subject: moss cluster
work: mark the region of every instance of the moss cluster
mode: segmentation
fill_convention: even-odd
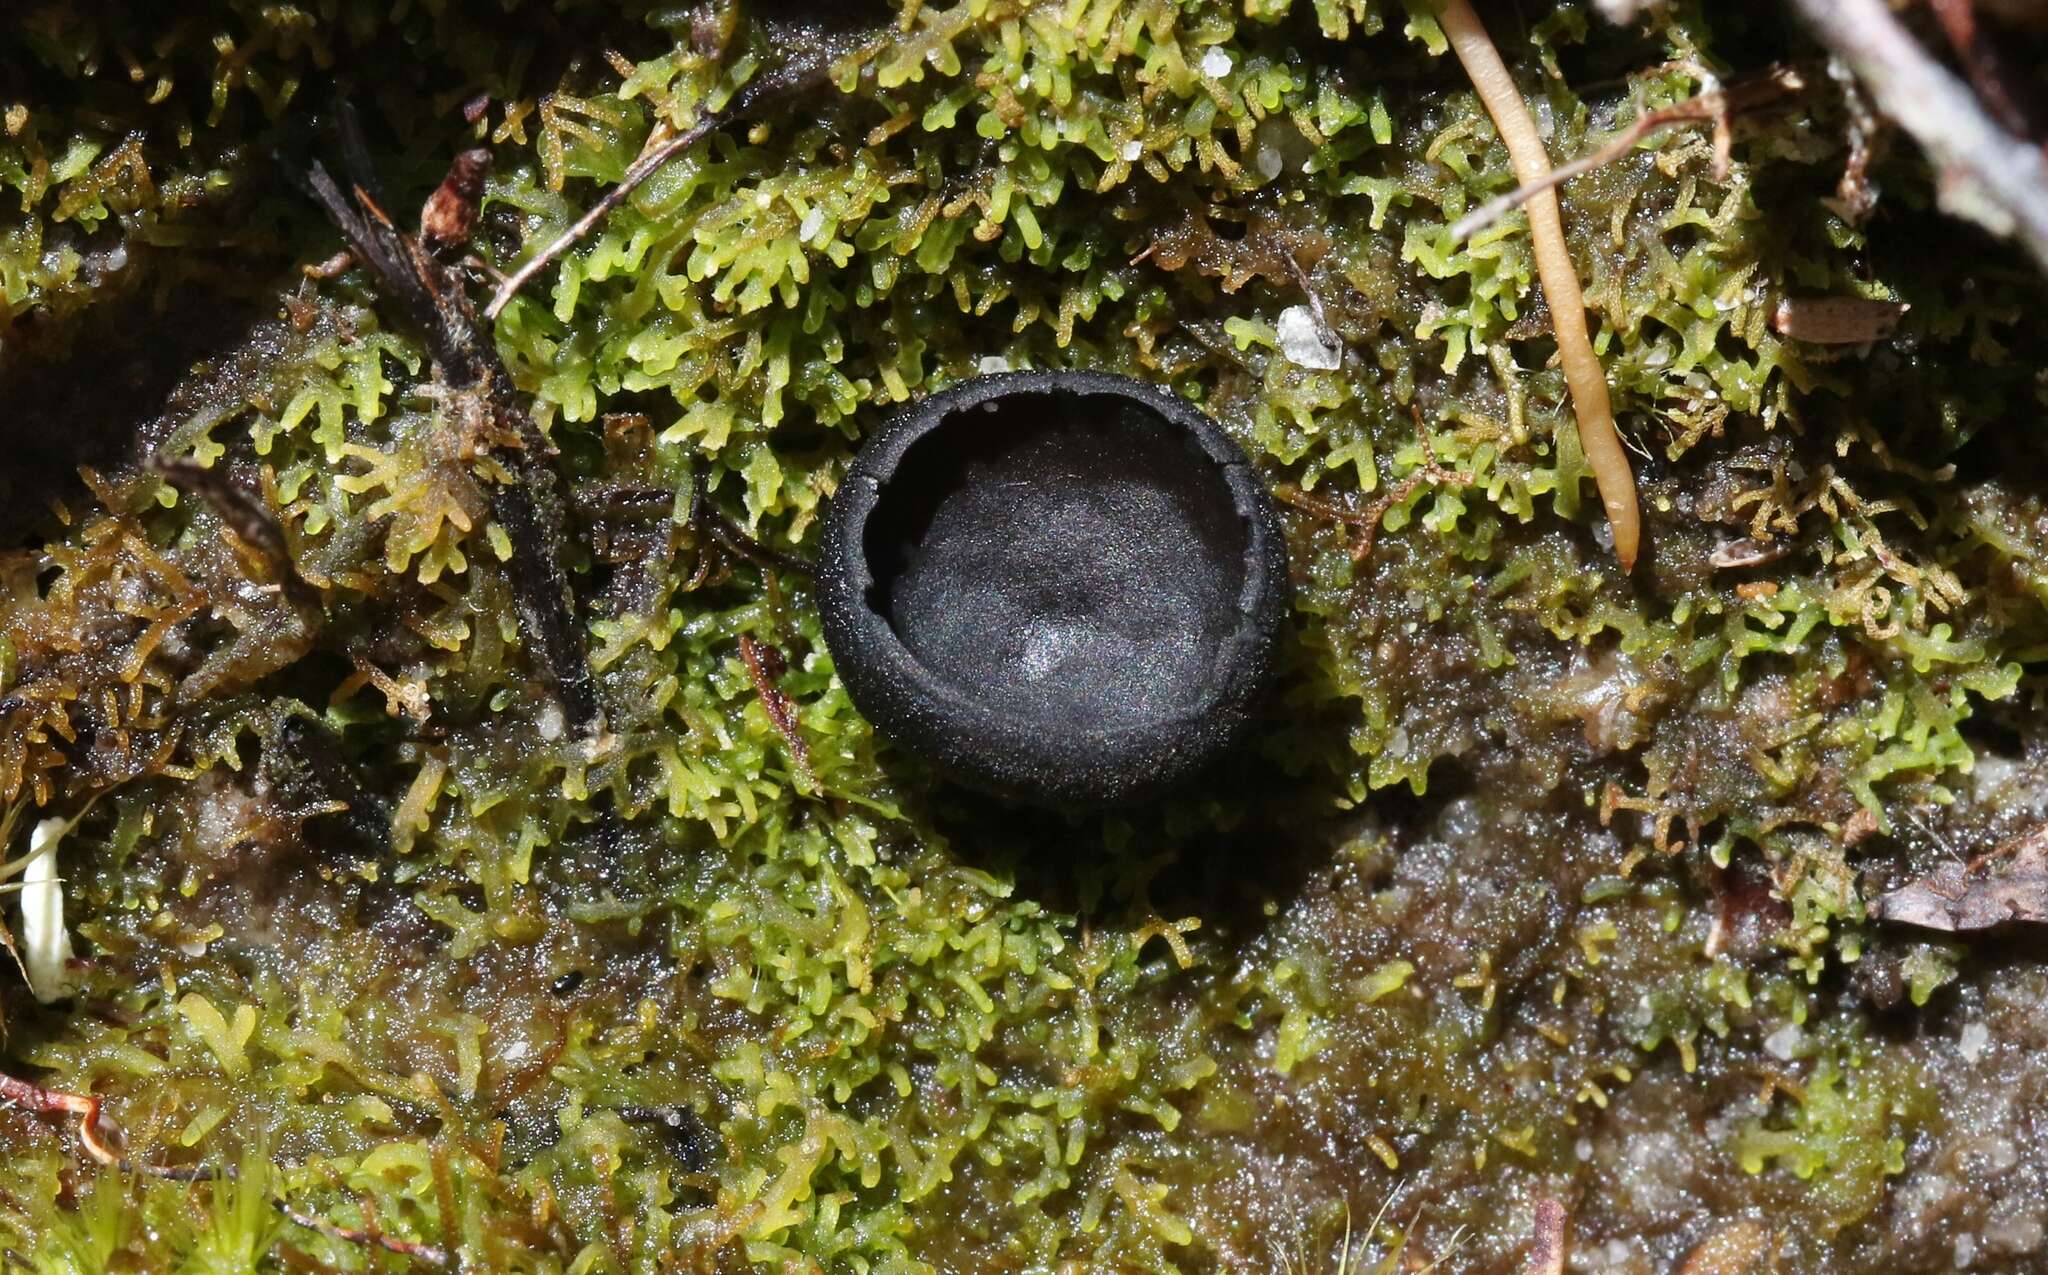
[[[1909,155],[1883,165],[1881,216],[1857,225],[1837,200],[1847,114],[1830,84],[1740,124],[1725,181],[1704,131],[1673,130],[1563,190],[1565,217],[1641,483],[1651,552],[1631,579],[1606,552],[1519,216],[1456,243],[1448,225],[1514,183],[1505,153],[1420,0],[911,0],[897,7],[498,5],[220,2],[177,12],[36,2],[0,50],[25,99],[0,103],[0,383],[83,385],[196,307],[249,318],[137,414],[64,397],[92,448],[0,479],[34,510],[29,547],[0,560],[0,797],[19,818],[85,812],[58,852],[89,969],[67,1009],[8,999],[10,1069],[106,1097],[134,1162],[233,1170],[199,1187],[80,1165],[67,1129],[0,1112],[0,1251],[27,1271],[399,1269],[407,1259],[295,1224],[271,1206],[443,1249],[489,1271],[1271,1270],[1277,1252],[1329,1251],[1348,1206],[1363,1256],[1509,1269],[1541,1194],[1570,1200],[1581,1240],[1663,1268],[1732,1219],[1761,1219],[1786,1271],[1947,1269],[1949,1233],[1903,1225],[1899,1181],[1937,1172],[1971,1081],[1897,1023],[1988,988],[1997,967],[1870,923],[1873,889],[2008,831],[2018,809],[1970,781],[1980,755],[2023,778],[2048,760],[2034,717],[2048,646],[2048,539],[2039,484],[2043,288],[2011,256],[1940,219]],[[1230,781],[1160,809],[1084,819],[1007,814],[948,790],[870,731],[835,680],[803,574],[710,537],[698,503],[797,560],[855,444],[892,405],[995,367],[1102,367],[1173,386],[1224,423],[1284,499],[1298,592],[1291,673],[1258,752]],[[358,270],[307,277],[335,239],[280,173],[335,147],[337,102],[354,101],[400,223],[463,145],[495,152],[478,252],[507,269],[566,229],[643,148],[804,57],[826,72],[810,95],[722,130],[666,167],[502,314],[494,338],[559,457],[603,731],[573,730],[524,651],[508,577],[516,554],[424,350]],[[1732,71],[1810,52],[1770,20],[1683,4],[1622,30],[1570,2],[1487,14],[1560,157]],[[1867,350],[1799,345],[1772,327],[1780,302],[1822,294],[1909,301],[1899,336]],[[145,459],[206,465],[260,500],[282,531],[283,563]],[[1338,372],[1290,363],[1275,333],[1309,291],[1349,350]],[[806,757],[777,732],[737,648],[742,634],[783,654]],[[1654,1137],[1681,1148],[1661,1196],[1627,1158]]]

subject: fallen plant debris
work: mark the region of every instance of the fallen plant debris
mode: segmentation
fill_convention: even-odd
[[[1725,87],[1711,89],[1683,102],[1646,112],[1593,153],[1555,168],[1534,182],[1525,180],[1512,191],[1488,201],[1455,222],[1449,233],[1452,240],[1466,240],[1539,194],[1624,157],[1649,136],[1665,128],[1686,123],[1711,123],[1714,129],[1714,179],[1725,180],[1729,169],[1732,137],[1731,117],[1797,94],[1805,88],[1804,76],[1792,68],[1778,67]]]
[[[808,746],[801,731],[795,702],[780,688],[779,681],[787,671],[786,661],[778,647],[757,640],[751,634],[743,633],[739,636],[739,647],[743,663],[760,703],[770,722],[786,743],[791,760],[807,791],[815,792],[819,786],[811,767]]]
[[[1911,307],[1902,302],[1852,297],[1788,297],[1781,300],[1772,315],[1772,330],[1791,339],[1819,345],[1866,345],[1890,337]]]
[[[463,450],[483,463],[493,511],[511,546],[509,573],[527,644],[540,670],[576,729],[590,735],[600,730],[602,717],[563,560],[565,548],[554,448],[517,401],[517,390],[495,347],[479,323],[461,277],[393,223],[358,181],[346,197],[322,164],[315,160],[305,175],[306,186],[384,294],[399,305],[423,338],[448,389],[448,427],[461,435]],[[473,214],[451,212],[447,206],[473,197],[481,162],[472,151],[456,158],[450,176],[428,201],[427,213],[441,231],[453,234],[455,225],[473,221]]]
[[[1437,18],[1508,150],[1520,185],[1532,189],[1523,202],[1528,209],[1531,243],[1570,393],[1581,446],[1594,475],[1612,530],[1614,552],[1624,572],[1634,569],[1642,534],[1635,480],[1614,419],[1606,373],[1588,335],[1581,284],[1565,238],[1548,155],[1533,117],[1469,0],[1445,0]]]
[[[1967,862],[1952,862],[1881,897],[1874,910],[1883,920],[1940,931],[1963,932],[1991,929],[2010,924],[2048,922],[2048,826],[2016,838],[1990,852]]]
[[[43,1004],[0,955],[6,1071],[119,1116],[87,1149],[72,1099],[0,1109],[0,1264],[27,1272],[459,1269],[483,1272],[1233,1270],[1523,1271],[1539,1195],[1568,1203],[1565,1269],[1868,1275],[2032,1270],[2043,1264],[2048,1064],[2027,1047],[2048,1009],[2031,921],[1989,938],[1879,917],[1874,894],[2031,827],[2048,780],[2048,494],[2042,489],[2046,289],[2026,254],[1940,212],[1941,170],[1787,6],[1650,5],[1478,5],[1520,101],[1558,163],[1600,151],[1637,112],[1789,64],[1809,87],[1734,117],[1721,181],[1709,121],[1678,123],[1552,190],[1637,488],[1644,549],[1625,578],[1605,544],[1525,217],[1454,242],[1451,225],[1524,182],[1425,5],[1379,0],[941,0],[883,5],[848,38],[793,35],[805,0],[112,5],[22,0],[0,43],[0,396],[15,445],[0,462],[0,800],[6,925],[32,827],[79,813],[59,852],[74,994]],[[855,448],[903,404],[997,369],[1134,375],[1200,404],[1277,489],[1295,594],[1283,695],[1237,762],[1185,797],[1114,816],[1008,812],[934,782],[854,710],[822,644],[808,560]],[[589,734],[555,691],[531,620],[531,550],[496,507],[542,455],[561,511],[555,596],[603,711]],[[388,211],[396,292],[275,175],[333,122],[325,86],[353,76],[366,142],[327,162],[351,218]],[[548,249],[648,151],[814,52],[832,73],[679,151],[484,320],[498,280]],[[546,447],[522,447],[448,326],[403,237],[475,302],[468,326]],[[2048,55],[1982,3],[1974,11],[2022,90]],[[1948,49],[1927,5],[1892,10],[1935,59]]]
[[[1924,146],[1941,175],[1938,187],[1943,207],[1995,233],[2016,238],[2043,268],[2048,268],[2048,154],[2037,142],[2012,136],[1989,117],[1975,95],[1915,40],[1884,0],[1795,0],[1795,5],[1823,40],[1853,69],[1880,109]]]

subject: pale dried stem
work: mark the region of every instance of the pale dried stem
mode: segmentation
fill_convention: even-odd
[[[1943,208],[1997,233],[2018,239],[2044,268],[2048,268],[2048,158],[2040,146],[2014,136],[1995,124],[1963,81],[1940,65],[1901,24],[1884,0],[1794,0],[1795,6],[1827,46],[1850,66],[1881,110],[1921,144],[1937,169],[1939,194]]]
[[[484,311],[484,318],[494,320],[530,279],[583,239],[628,196],[671,159],[724,122],[723,115],[707,115],[688,129],[663,139],[658,128],[619,182],[574,224],[504,279]]]
[[[1554,189],[1575,178],[1619,160],[1652,133],[1673,125],[1708,122],[1715,126],[1715,173],[1718,180],[1725,180],[1728,169],[1727,141],[1729,116],[1766,99],[1803,89],[1804,79],[1790,69],[1780,69],[1747,90],[1714,89],[1673,105],[1644,113],[1598,150],[1557,168],[1537,182],[1518,185],[1516,189],[1484,203],[1451,226],[1451,239],[1461,242],[1499,220],[1540,193]]]
[[[1546,186],[1527,200],[1533,252],[1574,409],[1581,446],[1597,484],[1612,530],[1615,553],[1624,570],[1632,570],[1640,545],[1640,516],[1632,470],[1615,423],[1604,369],[1591,346],[1580,283],[1565,240],[1556,192]],[[1524,186],[1539,186],[1551,175],[1550,161],[1527,106],[1469,0],[1444,0],[1438,15],[1441,26],[1508,149],[1518,179]]]

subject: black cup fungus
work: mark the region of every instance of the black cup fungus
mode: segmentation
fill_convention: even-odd
[[[1106,373],[1030,372],[976,377],[902,410],[862,448],[827,512],[818,583],[825,638],[854,704],[877,726],[960,782],[1001,796],[1061,807],[1090,807],[1134,801],[1163,792],[1213,762],[1242,735],[1272,677],[1287,594],[1287,558],[1272,503],[1239,448],[1202,412],[1165,389]]]

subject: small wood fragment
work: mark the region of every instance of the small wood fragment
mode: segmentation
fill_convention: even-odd
[[[1769,1253],[1771,1233],[1764,1225],[1749,1219],[1738,1219],[1723,1226],[1698,1243],[1681,1261],[1673,1275],[1758,1275]]]
[[[1811,296],[1782,298],[1773,313],[1772,327],[1779,335],[1804,343],[1828,345],[1864,345],[1891,337],[1910,307],[1907,303],[1842,296]]]
[[[1537,1200],[1533,1243],[1527,1267],[1528,1275],[1563,1275],[1568,1251],[1568,1234],[1569,1215],[1561,1201],[1545,1195]]]
[[[1967,863],[1950,863],[1880,898],[1873,911],[1883,920],[1946,932],[1984,931],[2011,923],[2048,923],[2048,826],[2043,826]]]
[[[783,738],[790,752],[792,760],[807,789],[816,792],[819,785],[811,769],[807,744],[801,733],[795,701],[779,688],[778,681],[788,668],[781,652],[771,644],[759,642],[749,634],[741,633],[739,643],[742,659],[764,711],[773,727]]]

